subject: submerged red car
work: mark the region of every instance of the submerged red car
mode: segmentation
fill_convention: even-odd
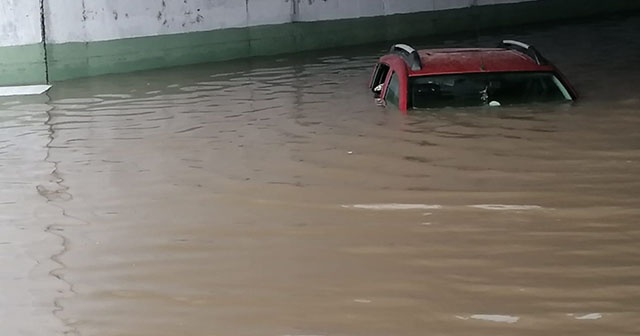
[[[417,50],[407,44],[394,44],[389,52],[380,58],[372,74],[369,86],[380,101],[385,105],[392,105],[404,112],[412,109],[486,105],[493,106],[528,103],[573,101],[577,99],[577,93],[559,70],[533,47],[519,41],[505,40],[496,48],[466,48]]]

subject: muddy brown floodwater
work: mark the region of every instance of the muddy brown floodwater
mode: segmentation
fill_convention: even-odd
[[[583,95],[577,105],[429,110],[407,116],[375,106],[366,85],[372,65],[387,45],[87,79],[57,83],[48,96],[0,101],[0,327],[2,335],[168,336],[173,335],[268,335],[380,336],[391,335],[640,335],[640,39],[640,18],[636,16],[551,26],[521,28],[507,35],[499,32],[473,37],[451,37],[437,45],[491,44],[502,38],[518,38],[535,44],[562,68]],[[412,41],[424,47],[434,41]]]

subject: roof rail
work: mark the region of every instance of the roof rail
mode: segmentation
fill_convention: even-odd
[[[397,54],[403,58],[406,63],[410,66],[411,70],[416,71],[421,70],[422,66],[420,57],[418,53],[414,48],[409,45],[405,44],[395,44],[390,48],[390,53]]]
[[[548,65],[549,61],[543,57],[541,53],[539,52],[532,46],[522,42],[514,40],[503,40],[499,45],[499,47],[513,50],[517,51],[526,55],[535,61],[539,65]]]

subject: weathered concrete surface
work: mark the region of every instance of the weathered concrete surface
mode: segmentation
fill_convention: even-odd
[[[40,5],[38,0],[0,0],[0,47],[7,46],[14,46],[27,45],[41,42],[40,15]]]
[[[238,28],[269,24],[281,24],[297,21],[309,22],[325,20],[347,19],[433,11],[479,6],[534,1],[530,0],[357,0],[350,1],[338,0],[314,0],[310,1],[288,0],[262,0],[234,1],[222,0],[152,1],[86,0],[47,0],[47,21],[48,41],[52,43],[79,42],[88,42],[147,36],[207,31],[230,28]]]
[[[48,40],[53,43],[101,41],[126,38],[196,32],[270,24],[287,23],[291,18],[291,4],[281,0],[237,1],[218,0],[158,1],[68,0],[48,0]]]

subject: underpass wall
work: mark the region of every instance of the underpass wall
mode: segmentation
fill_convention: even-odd
[[[226,0],[0,0],[0,85],[31,83],[41,83],[48,78],[52,81],[111,73],[116,73],[250,57],[360,44],[386,40],[395,41],[412,37],[450,33],[536,22],[640,8],[640,1],[612,0],[605,2],[595,0]]]
[[[276,52],[268,52],[267,48],[252,48],[252,39],[270,46],[279,36],[269,35],[252,38],[250,26],[275,27],[270,30],[277,34],[284,30],[280,25],[291,21],[291,4],[284,0],[150,0],[140,1],[118,0],[47,0],[47,38],[51,60],[49,64],[51,79],[59,80],[110,73],[123,72],[232,59]]]
[[[41,35],[41,27],[40,2],[36,0],[0,0],[0,83],[21,84],[46,81],[45,58]]]

